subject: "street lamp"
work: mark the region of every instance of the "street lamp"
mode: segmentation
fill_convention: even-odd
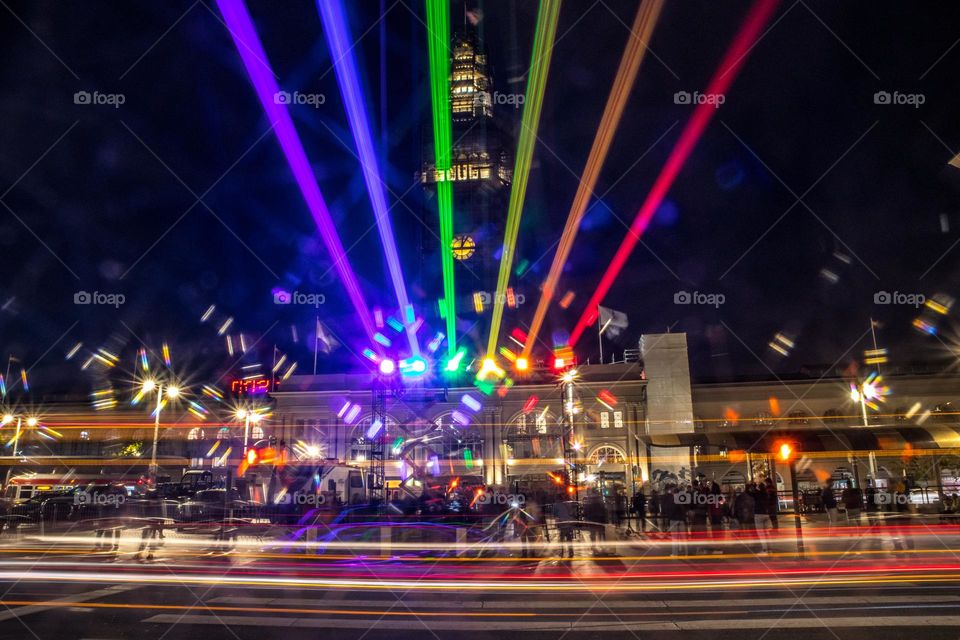
[[[882,376],[872,372],[863,382],[857,384],[851,383],[850,388],[850,397],[853,402],[860,405],[861,414],[863,427],[869,427],[867,408],[878,409],[878,402],[883,402],[885,396],[890,394],[889,388],[883,384]],[[868,455],[869,470],[872,480],[876,481],[877,474],[875,453],[871,451]]]
[[[798,555],[800,559],[804,559],[804,547],[800,515],[799,494],[796,464],[796,454],[798,448],[794,442],[780,442],[777,452],[777,456],[780,460],[788,463],[791,476],[792,496],[797,547]]]
[[[16,415],[8,413],[3,415],[0,421],[0,426],[6,426],[12,423],[16,420],[16,431],[12,441],[13,449],[12,456],[15,457],[18,455],[18,447],[19,441],[22,431],[22,426],[25,418],[26,426],[30,428],[37,427],[39,420],[33,416],[24,417],[23,415]]]
[[[157,462],[160,416],[165,400],[174,400],[181,395],[182,389],[175,383],[165,383],[164,381],[148,378],[141,383],[133,402],[134,405],[142,398],[156,392],[156,403],[154,412],[154,425],[153,440],[149,472],[150,484],[155,486],[158,467]]]
[[[577,505],[577,518],[580,519],[578,465],[574,462],[574,458],[582,448],[582,443],[576,440],[575,425],[576,402],[574,385],[579,376],[577,369],[571,369],[566,371],[561,375],[562,391],[564,399],[564,409],[567,416],[568,424],[567,432],[562,441],[565,462],[569,465],[571,484]]]
[[[244,421],[244,430],[243,455],[246,456],[248,451],[250,427],[251,424],[256,425],[260,423],[264,416],[260,413],[260,409],[253,409],[239,408],[235,413],[236,419]]]

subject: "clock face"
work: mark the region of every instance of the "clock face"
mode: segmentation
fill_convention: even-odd
[[[476,250],[476,244],[472,237],[465,235],[458,235],[453,238],[451,246],[454,258],[460,261],[464,261],[473,256]]]

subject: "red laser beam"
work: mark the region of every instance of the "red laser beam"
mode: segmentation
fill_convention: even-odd
[[[609,291],[652,218],[717,109],[714,104],[702,103],[697,106],[646,199],[639,210],[633,222],[571,334],[569,344],[575,345],[586,329],[595,323],[598,312],[597,307]],[[724,95],[728,90],[763,29],[774,13],[780,0],[756,0],[710,81],[706,95]]]

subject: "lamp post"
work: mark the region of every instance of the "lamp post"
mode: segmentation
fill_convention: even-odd
[[[15,457],[18,455],[18,448],[20,437],[22,433],[22,427],[24,420],[24,415],[14,415],[9,413],[2,416],[0,423],[4,427],[16,420],[16,429],[14,437],[12,441],[13,449],[12,456]],[[26,418],[26,426],[30,428],[36,427],[38,423],[38,418],[31,416]]]
[[[782,442],[779,446],[777,454],[780,460],[788,463],[791,476],[791,483],[797,551],[799,559],[805,559],[805,554],[800,513],[799,492],[796,465],[796,447],[795,443],[789,442]]]
[[[240,408],[235,413],[236,419],[244,421],[244,429],[243,452],[244,457],[246,457],[249,445],[250,424],[256,425],[261,422],[263,415],[259,413],[259,409],[252,409]]]
[[[575,406],[574,384],[580,375],[576,369],[571,369],[564,372],[561,377],[564,407],[568,422],[568,431],[563,443],[565,460],[569,466],[571,483],[574,489],[574,497],[577,507],[576,511],[578,521],[581,516],[579,497],[579,479],[578,466],[573,458],[580,453],[582,445],[576,441],[575,422],[576,404]]]
[[[851,383],[850,390],[850,398],[854,403],[858,403],[860,407],[863,427],[869,427],[869,423],[867,411],[868,403],[876,409],[875,401],[882,400],[882,396],[886,395],[888,389],[882,385],[882,378],[878,375],[871,374],[867,379],[856,385]],[[870,477],[876,487],[877,470],[875,453],[871,451],[868,455],[868,464]],[[856,461],[854,468],[856,472]]]
[[[164,403],[164,399],[173,400],[180,396],[181,390],[177,384],[169,383],[153,379],[143,380],[134,402],[156,391],[156,403],[154,413],[154,430],[149,473],[150,485],[155,486],[158,467],[157,462],[160,416]]]

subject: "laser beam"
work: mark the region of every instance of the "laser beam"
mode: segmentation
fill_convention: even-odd
[[[498,276],[496,296],[494,297],[492,318],[486,353],[487,357],[494,357],[502,320],[505,294],[511,271],[532,158],[535,145],[549,68],[556,32],[561,0],[541,0],[537,20],[521,125],[507,217],[505,235]]]
[[[542,290],[522,353],[523,359],[529,357],[548,310],[586,210],[637,76],[638,71],[647,51],[647,47],[662,9],[664,0],[643,0],[638,8],[627,45],[624,52],[572,204],[565,225],[558,247]]]
[[[366,334],[371,340],[375,331],[371,316],[326,204],[311,168],[306,154],[285,104],[277,98],[280,91],[266,55],[243,0],[216,0],[219,9],[269,121],[273,124],[275,134],[337,271]]]
[[[609,291],[663,199],[716,111],[715,105],[704,102],[696,106],[692,117],[688,122],[620,245],[602,277],[571,334],[569,344],[575,345],[585,330],[595,322],[598,312],[597,307]],[[711,96],[725,94],[731,85],[765,26],[775,12],[780,0],[756,0],[710,81],[706,93]]]
[[[370,199],[401,316],[406,318],[406,311],[410,306],[386,200],[384,189],[373,144],[366,103],[353,52],[353,43],[342,0],[318,0],[317,3],[344,103]],[[404,325],[411,351],[415,356],[420,354],[418,341],[411,322],[404,321]]]
[[[449,67],[448,44],[450,40],[449,0],[427,0],[427,31],[431,86],[431,95],[437,195],[440,227],[440,247],[444,293],[442,314],[446,320],[448,356],[452,358],[456,352],[456,316],[454,278],[452,185],[449,180],[449,171],[451,163],[452,125],[449,103]]]

